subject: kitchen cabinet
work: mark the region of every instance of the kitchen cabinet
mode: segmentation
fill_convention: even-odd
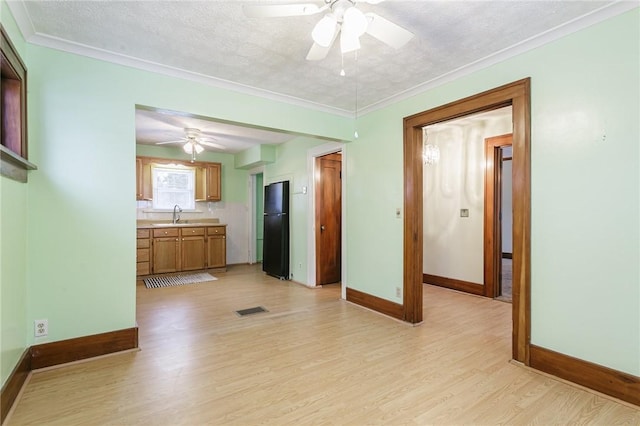
[[[151,241],[150,234],[151,234],[149,229],[138,229],[137,232],[137,261],[136,274],[137,276],[148,275],[151,273]]]
[[[223,226],[207,227],[207,262],[208,268],[226,268],[226,228]]]
[[[159,228],[141,228],[137,230],[137,276],[143,275],[169,273],[185,271],[226,268],[226,228],[223,224],[214,226],[170,226]]]
[[[172,272],[176,272],[180,270],[180,251],[179,228],[166,228],[162,229],[153,229],[153,259],[152,272],[156,274]]]
[[[152,188],[151,165],[151,161],[150,161],[144,157],[136,157],[136,200],[152,200]]]
[[[154,165],[161,166],[165,166],[170,164],[179,165],[195,170],[195,180],[194,197],[195,201],[221,201],[221,163],[203,162],[190,162],[138,156],[136,159],[136,200],[153,200],[152,171]]]
[[[206,190],[207,194],[207,201],[221,201],[221,163],[209,163],[207,166],[207,170],[206,174],[207,180]]]
[[[206,258],[205,254],[206,250],[205,243],[205,228],[197,227],[190,227],[186,228],[181,228],[181,245],[180,249],[181,255],[181,271],[196,270],[206,269]]]

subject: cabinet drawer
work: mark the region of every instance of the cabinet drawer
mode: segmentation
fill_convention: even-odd
[[[148,238],[144,239],[140,238],[141,239],[137,239],[137,248],[140,249],[145,248],[149,248],[150,246],[150,241]]]
[[[167,237],[178,237],[179,229],[177,228],[168,228],[166,229],[154,229],[153,232],[153,236],[154,238]]]
[[[222,226],[217,226],[219,227],[208,227],[207,230],[207,235],[211,236],[212,235],[225,235],[226,233],[226,227]]]
[[[137,262],[147,262],[150,260],[150,256],[149,249],[147,248],[140,248],[142,249],[137,249]]]
[[[137,264],[137,269],[136,273],[138,276],[143,275],[149,275],[150,273],[150,262],[140,262],[138,263]]]
[[[205,229],[201,227],[184,227],[186,228],[182,228],[181,232],[183,237],[190,236],[204,236],[205,234]]]
[[[149,238],[150,234],[150,230],[148,229],[138,229],[137,232],[137,238]]]

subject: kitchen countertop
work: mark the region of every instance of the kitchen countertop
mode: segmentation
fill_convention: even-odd
[[[188,220],[180,221],[174,224],[170,221],[137,220],[137,229],[163,228],[176,227],[195,227],[218,226],[227,226],[226,224],[220,223],[218,219],[204,219],[200,220]]]

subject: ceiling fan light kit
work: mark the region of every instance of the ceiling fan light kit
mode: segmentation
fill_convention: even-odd
[[[185,137],[179,140],[162,142],[157,142],[156,145],[160,145],[176,143],[183,143],[182,147],[185,153],[191,155],[191,162],[194,162],[197,154],[201,154],[205,150],[204,146],[208,146],[216,149],[225,150],[224,146],[216,143],[206,141],[201,139],[201,130],[194,128],[184,128]]]
[[[375,5],[384,0],[324,0],[324,6],[318,6],[311,3],[286,5],[280,4],[265,4],[245,5],[243,9],[246,16],[256,18],[264,18],[311,15],[330,10],[314,27],[311,34],[314,42],[305,59],[312,61],[325,59],[337,36],[340,32],[340,48],[342,54],[359,50],[361,46],[359,38],[366,33],[392,47],[398,49],[406,44],[414,36],[411,32],[388,20],[374,13],[363,13],[355,5],[362,2]]]

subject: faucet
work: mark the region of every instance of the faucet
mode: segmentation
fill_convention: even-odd
[[[172,223],[175,224],[179,222],[180,218],[180,214],[182,211],[182,210],[179,205],[176,204],[173,209],[173,216]]]

